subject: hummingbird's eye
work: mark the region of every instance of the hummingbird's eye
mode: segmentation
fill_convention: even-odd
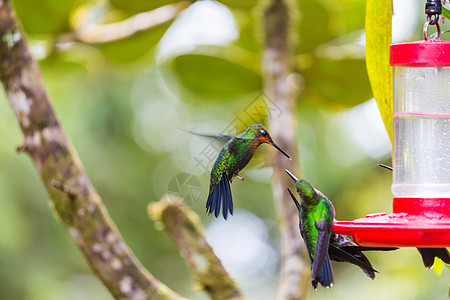
[[[261,132],[262,136],[267,137],[267,132],[265,130],[261,130]]]

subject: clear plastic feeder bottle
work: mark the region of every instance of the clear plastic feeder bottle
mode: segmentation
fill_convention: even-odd
[[[390,49],[390,62],[394,69],[393,128],[393,177],[392,192],[395,197],[428,198],[450,198],[450,42],[438,40],[426,40],[417,42],[392,45]]]

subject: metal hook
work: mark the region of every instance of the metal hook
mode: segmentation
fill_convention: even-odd
[[[437,22],[434,24],[432,24],[432,21],[430,17],[429,17],[427,21],[425,22],[423,32],[424,36],[424,40],[428,40],[427,32],[428,26],[429,25],[436,25],[437,31],[437,39],[439,39],[440,41],[441,35],[441,31],[439,23]]]

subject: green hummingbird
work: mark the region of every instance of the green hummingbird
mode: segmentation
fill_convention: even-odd
[[[291,178],[295,181],[297,190],[301,198],[301,205],[289,189],[288,191],[299,211],[300,225],[300,231],[308,251],[311,263],[311,278],[313,287],[316,289],[319,282],[325,287],[331,287],[333,283],[333,275],[331,267],[330,260],[341,262],[347,262],[360,267],[367,276],[374,280],[376,271],[372,266],[369,260],[362,251],[389,251],[399,249],[397,248],[371,247],[362,247],[357,245],[350,237],[333,233],[332,228],[332,224],[336,221],[334,207],[331,201],[306,180],[298,180],[290,171],[285,170]]]
[[[216,138],[228,140],[220,152],[215,162],[211,171],[209,194],[206,205],[206,210],[208,214],[214,213],[216,218],[219,216],[222,205],[222,212],[224,219],[227,219],[228,213],[233,214],[233,205],[230,184],[237,177],[242,180],[245,180],[239,173],[248,163],[251,159],[255,151],[261,144],[266,143],[273,146],[288,158],[291,158],[285,152],[274,143],[266,128],[262,125],[258,124],[254,124],[249,126],[245,132],[236,136],[228,135],[220,135]]]
[[[333,286],[333,274],[331,266],[330,257],[328,253],[332,231],[332,226],[335,215],[334,207],[330,200],[324,195],[313,187],[308,181],[297,179],[290,171],[285,170],[290,177],[295,181],[297,191],[301,199],[300,204],[289,189],[288,190],[296,205],[299,211],[299,216],[300,220],[299,224],[301,236],[302,236],[307,249],[311,264],[311,281],[314,289],[317,289],[318,283],[328,288]]]
[[[426,268],[431,269],[433,266],[435,258],[437,258],[441,259],[444,263],[449,264],[450,264],[450,255],[449,251],[445,248],[417,248],[422,258],[423,263]],[[389,166],[382,164],[378,164],[378,166],[382,167],[391,171],[393,171],[393,168]]]

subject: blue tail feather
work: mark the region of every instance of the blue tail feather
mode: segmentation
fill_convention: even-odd
[[[226,172],[224,172],[219,182],[215,187],[209,194],[206,206],[206,210],[208,214],[214,213],[216,218],[219,216],[221,207],[222,205],[222,214],[225,220],[227,219],[228,213],[233,214],[233,207],[231,190],[229,180]]]
[[[327,254],[321,270],[319,274],[312,282],[314,289],[317,289],[318,283],[325,287],[332,287],[332,286],[334,282],[330,259],[328,254]]]
[[[333,273],[332,271],[330,259],[328,255],[326,257],[322,268],[321,271],[318,276],[317,279],[320,284],[325,287],[330,287],[332,286],[334,281],[333,278]]]
[[[224,187],[226,192],[224,193],[223,204],[223,215],[224,219],[227,219],[228,212],[230,212],[231,216],[233,213],[233,207],[231,190],[229,180],[227,175],[225,173],[223,178],[224,182],[223,185]]]
[[[212,211],[212,203],[213,197],[211,197],[211,194],[209,194],[206,205],[206,211],[209,215]]]
[[[225,220],[227,219],[228,211],[228,202],[223,199],[222,202],[222,213]],[[229,194],[228,193],[228,190],[226,188],[226,184],[225,187],[225,195]]]
[[[221,195],[220,190],[217,194],[216,192],[213,199],[214,210],[213,211],[216,218],[219,216],[220,212],[220,207]],[[218,189],[217,185],[216,188],[217,189]],[[219,184],[220,186],[220,181]]]

